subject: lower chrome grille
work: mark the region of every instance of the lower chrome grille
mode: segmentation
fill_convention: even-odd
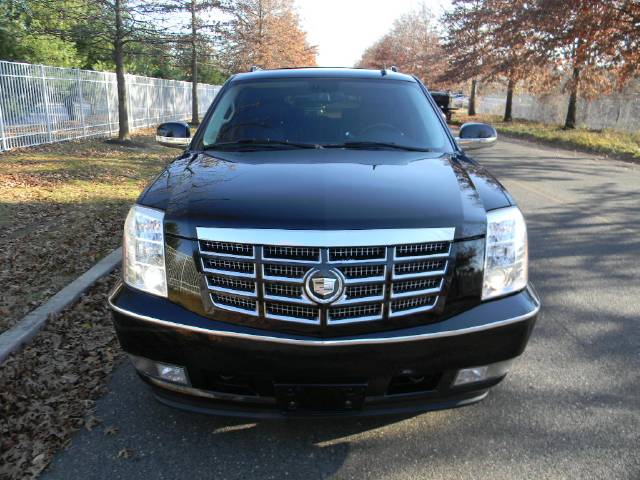
[[[404,312],[420,309],[425,307],[429,307],[434,305],[437,298],[436,296],[426,296],[422,297],[415,297],[391,302],[391,310],[390,315],[393,316],[399,313]]]
[[[266,302],[265,307],[267,317],[285,319],[297,319],[301,321],[305,321],[312,323],[319,323],[319,309],[312,307],[271,302]]]
[[[229,309],[244,311],[247,313],[256,314],[257,312],[257,302],[246,298],[242,298],[230,295],[212,293],[211,296],[214,305]]]
[[[207,289],[214,308],[252,315],[265,319],[327,326],[359,322],[377,321],[428,312],[441,302],[449,262],[454,229],[438,229],[438,240],[428,241],[430,231],[424,234],[425,240],[419,237],[385,245],[335,245],[323,246],[305,242],[295,246],[287,245],[292,231],[283,231],[282,245],[272,244],[249,243],[245,234],[233,241],[234,229],[199,229],[198,247]],[[343,289],[331,292],[324,303],[316,296],[334,287]],[[318,239],[335,238],[325,232],[320,232]],[[262,239],[262,231],[255,231],[255,238]],[[383,231],[383,238],[389,238],[389,231]],[[215,236],[216,230],[221,230],[220,239]],[[350,232],[345,238],[349,240],[354,233]],[[200,230],[206,231],[207,235],[200,235]],[[377,238],[373,234],[365,238]]]
[[[329,324],[334,323],[339,323],[342,321],[359,321],[378,320],[382,318],[382,304],[377,303],[375,304],[370,304],[353,306],[333,307],[329,309]]]

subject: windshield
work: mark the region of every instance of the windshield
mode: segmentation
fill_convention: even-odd
[[[323,78],[305,79],[295,78],[232,83],[224,92],[205,128],[202,144],[204,149],[227,149],[233,150],[279,148],[353,148],[376,149],[382,148],[427,151],[449,151],[450,146],[436,113],[417,83],[377,79],[347,79]]]

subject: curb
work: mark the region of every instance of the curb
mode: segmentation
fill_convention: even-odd
[[[38,331],[43,327],[50,315],[57,314],[75,301],[97,280],[113,271],[120,262],[122,257],[122,251],[121,246],[102,259],[86,272],[58,292],[45,303],[25,316],[14,326],[0,335],[0,364],[12,353],[25,343],[35,336]]]

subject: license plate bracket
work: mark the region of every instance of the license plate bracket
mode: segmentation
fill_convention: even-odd
[[[275,391],[277,403],[282,410],[289,413],[303,412],[318,413],[337,413],[361,410],[364,401],[366,390],[366,385],[360,384],[275,384]]]

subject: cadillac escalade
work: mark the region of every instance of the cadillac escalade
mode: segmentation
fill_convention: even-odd
[[[525,219],[511,196],[492,175],[465,152],[494,144],[498,135],[489,124],[465,123],[454,138],[427,89],[417,78],[393,70],[313,69],[251,71],[233,76],[224,84],[194,135],[187,123],[169,122],[157,128],[157,141],[184,150],[144,191],[130,211],[124,225],[122,281],[109,297],[118,338],[142,379],[152,386],[159,400],[169,405],[214,414],[263,416],[368,415],[441,409],[478,402],[505,376],[514,359],[524,351],[541,304],[528,279],[528,249]]]

